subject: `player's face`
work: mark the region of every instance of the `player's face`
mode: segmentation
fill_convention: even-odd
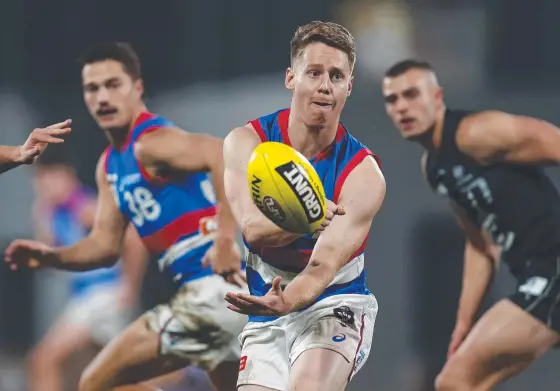
[[[286,71],[286,87],[294,92],[293,101],[307,126],[323,126],[325,123],[338,120],[347,98],[351,92],[353,79],[348,56],[342,51],[319,42],[315,42],[307,46],[299,57],[294,62],[293,66]]]
[[[50,168],[38,168],[35,174],[34,182],[34,186],[37,196],[46,202],[51,205],[58,205],[66,201],[70,196],[74,188],[74,178],[72,174],[61,168],[55,167]]]
[[[411,139],[422,135],[432,128],[435,122],[437,110],[442,107],[442,92],[437,83],[433,74],[424,70],[412,69],[401,75],[393,78],[386,77],[383,81],[383,92],[386,111],[389,116],[404,138]]]
[[[85,65],[82,71],[83,91],[85,103],[90,113],[101,128],[108,130],[121,128],[130,126],[142,103],[143,86],[141,80],[133,80],[125,71],[121,63],[114,60],[106,60]]]

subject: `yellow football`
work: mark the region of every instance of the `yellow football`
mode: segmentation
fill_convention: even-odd
[[[326,197],[322,183],[316,171],[309,161],[300,153],[288,145],[276,142],[264,142],[257,146],[250,157],[248,165],[248,182],[252,199],[254,203],[264,215],[281,228],[292,233],[307,234],[314,233],[321,225],[325,219],[326,207]]]

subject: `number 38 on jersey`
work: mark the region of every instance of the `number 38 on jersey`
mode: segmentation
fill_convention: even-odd
[[[145,222],[152,222],[158,219],[161,214],[161,206],[153,196],[153,194],[145,187],[138,186],[129,191],[128,190],[123,193],[123,197],[127,205],[131,215],[131,219],[137,227],[143,226]]]

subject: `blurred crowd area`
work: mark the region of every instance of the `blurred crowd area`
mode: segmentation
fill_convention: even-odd
[[[224,137],[230,129],[259,116],[289,105],[290,96],[283,83],[284,70],[289,64],[289,41],[296,26],[317,19],[341,22],[355,35],[358,45],[354,90],[343,115],[343,124],[381,158],[388,188],[385,204],[373,225],[365,257],[369,283],[380,304],[372,352],[366,366],[350,385],[349,390],[431,391],[434,377],[442,365],[454,319],[460,283],[463,240],[445,206],[423,183],[418,163],[421,150],[402,141],[385,116],[379,83],[387,66],[408,56],[428,60],[438,72],[449,106],[470,109],[493,108],[540,117],[559,125],[560,52],[553,49],[560,30],[555,18],[560,12],[560,2],[549,0],[534,3],[518,0],[426,0],[422,1],[378,0],[286,0],[279,2],[215,0],[125,1],[55,1],[26,0],[0,3],[0,131],[2,144],[19,144],[33,127],[72,117],[74,131],[57,157],[76,170],[77,179],[94,188],[94,167],[106,141],[83,107],[77,58],[83,48],[93,42],[112,40],[129,41],[138,51],[142,61],[149,108],[189,130]],[[28,354],[59,315],[68,300],[68,274],[54,271],[12,272],[0,267],[0,391],[26,391]],[[33,207],[41,188],[34,187],[34,167],[21,167],[2,176],[0,198],[0,240],[4,247],[13,239],[34,236]],[[504,385],[500,390],[521,391],[538,384],[541,389],[556,389],[555,364],[557,353],[553,351],[527,372]],[[166,300],[173,290],[157,272],[154,262],[148,264],[136,312]],[[80,372],[96,351],[84,351],[66,367],[67,390],[72,390]],[[488,305],[508,292],[513,283],[503,270],[488,298]],[[560,184],[560,172],[552,169],[552,178]]]

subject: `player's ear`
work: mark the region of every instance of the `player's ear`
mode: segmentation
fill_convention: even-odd
[[[354,76],[351,76],[349,81],[348,86],[347,96],[349,97],[351,94],[353,87]]]
[[[139,79],[135,81],[135,88],[140,97],[142,97],[144,93],[144,84],[142,79]]]
[[[438,87],[435,92],[435,98],[438,105],[442,105],[443,103],[443,91],[442,87]]]
[[[295,88],[295,82],[294,84],[295,77],[294,70],[292,67],[288,67],[286,70],[285,83],[286,88],[290,90],[294,90]]]

